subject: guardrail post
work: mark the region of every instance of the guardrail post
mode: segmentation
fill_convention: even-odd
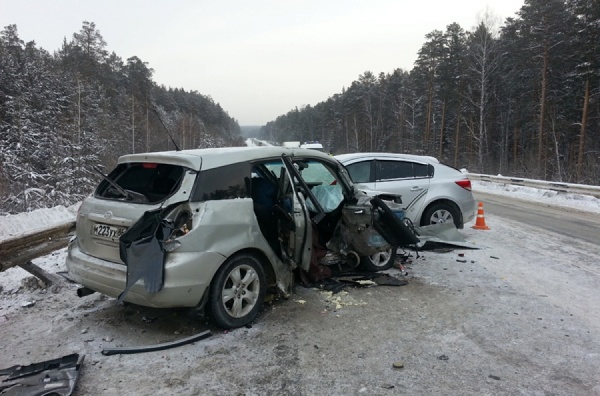
[[[30,273],[42,281],[47,287],[54,285],[59,286],[63,286],[67,283],[60,276],[49,273],[44,270],[30,261],[26,262],[27,263],[18,264],[19,267]]]

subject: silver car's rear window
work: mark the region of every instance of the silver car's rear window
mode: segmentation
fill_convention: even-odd
[[[151,204],[163,201],[174,192],[177,191],[185,172],[184,168],[176,165],[153,163],[125,163],[117,166],[107,177],[128,193],[133,193],[128,196],[124,196],[122,192],[106,180],[103,180],[96,189],[95,196],[99,198],[122,200],[139,203],[146,203]]]

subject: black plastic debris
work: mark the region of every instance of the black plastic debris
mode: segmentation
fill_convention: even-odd
[[[329,278],[328,279],[324,279],[319,283],[318,287],[321,289],[332,292],[332,294],[336,294],[344,289],[348,285],[335,279]]]
[[[182,339],[171,342],[148,346],[132,347],[110,348],[106,348],[101,351],[102,355],[108,356],[118,354],[132,354],[141,353],[164,350],[180,346],[204,339],[209,337],[213,334],[208,330],[201,333]]]
[[[360,287],[387,286],[404,286],[409,282],[390,275],[381,273],[366,273],[347,271],[349,272],[337,272],[330,278],[322,280],[318,285],[312,285],[324,290],[330,291],[335,294],[342,290],[347,286]]]
[[[454,250],[453,248],[443,247],[438,247],[436,248],[429,249],[433,252],[436,253],[448,253],[453,251]]]
[[[69,275],[67,271],[59,271],[55,273],[60,276],[66,280],[68,282],[74,284],[76,283]]]
[[[382,286],[403,286],[408,284],[408,281],[401,279],[399,279],[395,277],[388,274],[379,274],[381,275],[377,277],[372,279],[377,285]]]
[[[13,396],[48,395],[52,395],[67,396],[72,394],[75,388],[85,355],[71,354],[59,358],[23,366],[17,365],[4,369],[0,369],[0,377],[7,376],[0,384],[0,395]]]
[[[419,238],[415,234],[407,225],[402,222],[384,202],[383,200],[378,197],[374,197],[370,202],[374,209],[378,210],[380,215],[380,221],[373,224],[378,233],[389,243],[393,246],[405,246],[414,245],[420,242]]]

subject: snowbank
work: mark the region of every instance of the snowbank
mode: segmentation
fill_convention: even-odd
[[[80,204],[77,204],[67,208],[62,206],[51,208],[38,209],[31,212],[20,213],[16,215],[0,216],[0,241],[16,238],[21,236],[57,226],[70,222],[75,221],[77,210]]]
[[[535,202],[539,202],[555,206],[563,207],[596,213],[600,213],[600,199],[587,195],[559,192],[555,191],[522,186],[510,185],[505,185],[497,183],[480,181],[472,181],[472,191],[477,192],[505,196]]]

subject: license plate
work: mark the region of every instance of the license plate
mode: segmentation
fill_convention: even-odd
[[[124,227],[113,226],[104,224],[96,223],[98,224],[94,224],[92,232],[93,236],[110,239],[117,239],[125,232],[126,228]]]

